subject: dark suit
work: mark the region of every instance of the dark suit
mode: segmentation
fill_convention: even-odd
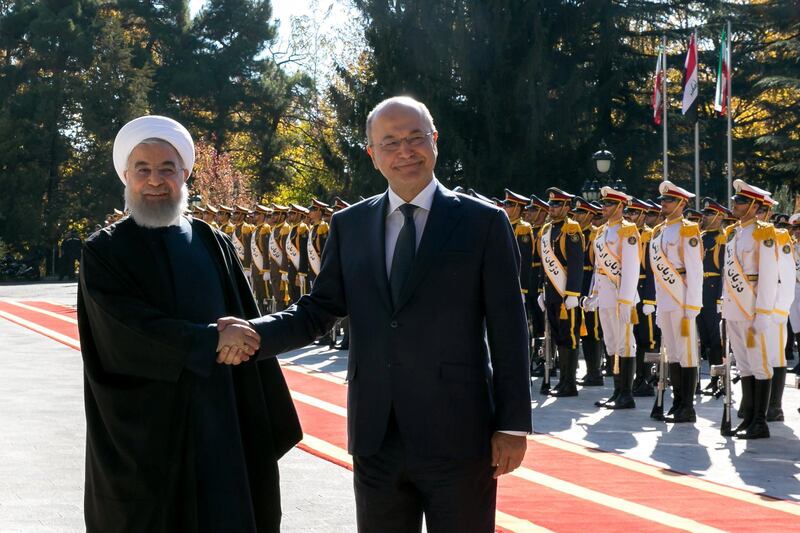
[[[359,506],[383,504],[361,499],[358,487],[359,459],[399,455],[407,461],[431,461],[441,468],[478,461],[487,473],[481,478],[491,493],[491,518],[494,513],[494,484],[490,475],[490,437],[495,430],[531,431],[526,319],[519,284],[519,254],[509,221],[502,210],[438,186],[409,277],[396,305],[392,305],[386,269],[385,230],[388,193],[373,197],[333,215],[320,271],[311,293],[283,313],[253,321],[262,338],[262,357],[301,346],[328,331],[335,318],[349,315],[351,333],[348,366],[348,450],[356,457],[356,495]],[[425,506],[429,531],[456,530],[459,523],[467,524],[461,531],[491,531],[493,524],[476,528],[466,523],[471,517],[488,515],[484,503],[459,500],[455,491],[450,505],[460,505],[462,516],[443,529],[435,526],[437,511]],[[359,510],[359,528],[365,531],[391,531],[392,524],[364,524]],[[395,429],[401,438],[388,442]]]

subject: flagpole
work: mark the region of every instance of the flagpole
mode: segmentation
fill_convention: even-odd
[[[732,119],[731,115],[732,111],[732,104],[731,97],[732,91],[731,87],[732,83],[732,73],[731,48],[731,23],[729,19],[727,23],[726,50],[728,66],[728,72],[726,88],[727,112],[727,189],[728,207],[730,207],[730,199],[732,195]]]
[[[663,179],[664,181],[668,180],[668,152],[667,119],[667,67],[666,44],[666,36],[662,35],[662,55],[663,59],[662,68],[662,96],[663,116],[662,120],[663,124]]]
[[[699,118],[695,110],[694,144],[695,152],[695,209],[700,210],[700,175],[699,130]],[[697,31],[695,28],[694,35],[695,50],[697,50]],[[695,70],[699,69],[699,65],[696,63]],[[697,99],[693,104],[697,108]],[[699,97],[699,87],[698,89],[698,99]],[[699,76],[698,78],[698,84],[699,82]]]

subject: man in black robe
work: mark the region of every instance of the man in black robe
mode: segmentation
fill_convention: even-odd
[[[259,347],[260,336],[244,324],[218,329],[216,323],[222,317],[256,318],[259,314],[230,239],[200,220],[181,216],[188,194],[185,184],[195,158],[190,135],[180,124],[164,117],[137,118],[122,129],[114,143],[115,168],[125,184],[126,203],[132,215],[94,234],[84,245],[78,300],[78,319],[84,366],[87,436],[85,514],[87,531],[166,532],[208,531],[265,532],[280,531],[280,505],[277,460],[302,438],[299,423],[276,358],[248,361]],[[217,364],[234,353],[243,364],[232,366]]]

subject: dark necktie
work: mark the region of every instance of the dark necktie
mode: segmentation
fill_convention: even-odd
[[[413,215],[417,206],[407,203],[400,206],[399,209],[404,217],[404,223],[398,236],[392,259],[390,278],[390,284],[393,302],[397,306],[402,288],[408,277],[413,263],[416,249],[416,230]]]

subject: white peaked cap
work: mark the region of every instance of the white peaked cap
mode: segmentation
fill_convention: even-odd
[[[800,213],[795,213],[790,216],[788,221],[790,225],[796,225],[800,224]]]
[[[687,200],[695,197],[696,195],[685,189],[667,180],[660,182],[659,189],[659,193],[663,196],[669,196]]]
[[[733,186],[735,193],[761,202],[765,202],[765,199],[771,195],[770,192],[755,186],[751,185],[740,179],[733,180]]]
[[[626,204],[631,201],[632,197],[623,192],[616,190],[609,186],[602,186],[600,192],[602,198],[607,199],[616,200]]]
[[[113,149],[113,160],[115,169],[120,179],[125,183],[124,173],[127,167],[127,160],[134,148],[147,139],[154,138],[161,139],[173,146],[177,151],[190,175],[195,161],[195,153],[193,140],[187,129],[175,120],[167,117],[155,115],[147,115],[135,119],[122,126],[115,139]]]

